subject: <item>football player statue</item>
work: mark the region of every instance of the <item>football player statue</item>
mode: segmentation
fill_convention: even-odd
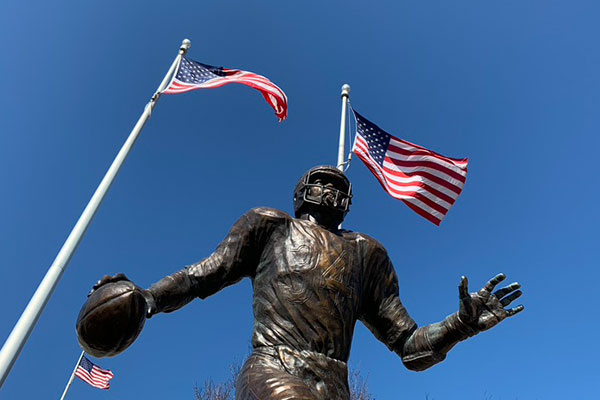
[[[398,279],[391,261],[382,245],[369,236],[339,228],[352,203],[351,183],[342,172],[331,166],[320,166],[311,169],[299,180],[294,192],[295,219],[284,212],[268,208],[252,209],[240,218],[214,253],[202,261],[166,277],[143,292],[147,303],[147,318],[157,313],[173,312],[196,298],[205,298],[247,277],[253,281],[253,300],[254,324],[252,342],[252,353],[243,366],[236,382],[236,399],[266,400],[289,399],[350,399],[347,365],[356,320],[362,321],[374,335],[392,351],[396,352],[408,369],[418,371],[426,369],[445,359],[449,350],[459,342],[490,328],[523,310],[523,306],[505,309],[510,303],[521,295],[517,282],[494,292],[494,287],[506,277],[502,274],[495,276],[478,292],[468,293],[467,280],[464,276],[458,288],[459,310],[438,323],[418,328],[404,307],[399,297]],[[97,284],[96,289],[107,283],[127,279],[123,274],[106,277]]]

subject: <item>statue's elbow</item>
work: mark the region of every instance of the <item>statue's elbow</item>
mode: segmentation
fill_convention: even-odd
[[[445,355],[438,354],[431,352],[415,354],[406,355],[402,357],[402,362],[406,368],[412,371],[418,372],[423,371],[437,364],[445,359]]]
[[[417,372],[423,371],[431,367],[433,365],[424,364],[424,363],[413,360],[406,360],[402,359],[403,363],[405,367],[409,370]]]

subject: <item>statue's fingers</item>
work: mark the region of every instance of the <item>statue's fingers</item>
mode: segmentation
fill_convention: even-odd
[[[93,287],[93,290],[98,288],[108,282],[112,279],[112,277],[108,275],[105,275],[104,277],[97,281]]]
[[[522,305],[520,305],[518,306],[508,310],[506,310],[506,316],[509,317],[513,316],[518,313],[524,310],[524,306]]]
[[[515,282],[505,287],[494,292],[494,296],[498,299],[500,300],[501,299],[508,294],[520,288],[522,286],[517,282]]]
[[[518,298],[522,295],[522,291],[520,290],[518,290],[505,297],[500,301],[501,305],[504,307],[508,306],[511,302]]]
[[[99,280],[92,286],[92,289],[88,292],[87,296],[89,297],[92,293],[103,285],[107,282],[107,279],[110,279],[110,276],[106,275],[101,279]]]
[[[496,285],[505,279],[507,277],[502,273],[500,273],[485,284],[484,290],[489,291],[487,292],[492,292]]]
[[[119,281],[124,280],[130,281],[130,279],[123,273],[118,273],[111,278],[111,282],[115,282]]]
[[[459,295],[461,299],[469,296],[468,289],[468,280],[466,276],[462,276],[461,278],[461,282],[459,286]]]

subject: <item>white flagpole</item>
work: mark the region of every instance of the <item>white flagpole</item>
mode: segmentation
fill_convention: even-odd
[[[344,170],[345,162],[345,141],[346,131],[347,109],[350,91],[350,87],[348,84],[344,84],[341,89],[342,106],[340,127],[339,144],[338,149],[337,168],[342,171]]]
[[[85,351],[82,351],[82,352],[74,368],[65,388],[60,400],[64,400],[69,389],[74,379],[75,375],[75,374],[82,359],[84,357]]]
[[[181,58],[191,46],[191,42],[185,38],[180,47],[179,53],[164,78],[156,92],[146,106],[142,114],[93,195],[46,274],[8,338],[0,351],[0,388],[2,386],[51,296],[64,272],[71,258],[88,228],[99,207],[145,124],[149,118],[162,92],[169,83],[174,72]]]

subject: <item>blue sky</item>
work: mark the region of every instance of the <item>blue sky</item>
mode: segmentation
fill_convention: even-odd
[[[253,71],[269,77],[289,95],[289,119],[280,125],[258,92],[240,85],[162,98],[1,391],[2,399],[59,398],[79,353],[74,327],[76,316],[92,284],[103,275],[123,272],[144,288],[169,274],[210,254],[237,218],[253,206],[271,206],[291,213],[293,187],[303,172],[315,164],[336,163],[341,84],[352,85],[351,102],[359,112],[391,133],[449,156],[470,158],[469,175],[464,192],[439,229],[388,196],[357,158],[348,171],[356,197],[344,227],[371,235],[386,246],[398,272],[402,301],[418,324],[434,323],[456,310],[459,277],[466,274],[474,291],[500,270],[523,284],[525,312],[453,349],[445,362],[423,373],[412,373],[361,325],[357,324],[350,362],[368,377],[369,388],[378,399],[484,399],[597,399],[598,320],[598,196],[597,159],[600,94],[597,3],[592,1],[406,1],[210,2],[51,2],[6,0],[0,4],[0,183],[0,302],[3,306],[0,335],[3,343],[171,62],[183,37],[193,40],[189,57],[205,63]],[[248,279],[204,301],[197,300],[175,314],[154,316],[132,348],[115,358],[94,360],[116,374],[108,393],[75,381],[69,399],[193,398],[193,386],[209,379],[226,379],[231,362],[242,361],[249,351],[252,325],[251,286]]]

